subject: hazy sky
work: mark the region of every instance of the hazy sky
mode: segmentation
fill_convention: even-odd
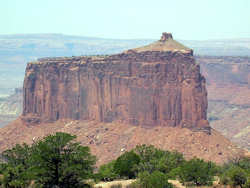
[[[153,0],[1,0],[0,5],[0,34],[37,33],[60,33],[73,35],[90,36],[108,38],[119,38],[123,39],[144,38],[149,38],[158,39],[163,31],[172,32],[175,38],[182,39],[206,40],[207,39],[230,38],[250,38],[250,0]]]

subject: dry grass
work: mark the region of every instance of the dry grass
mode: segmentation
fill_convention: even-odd
[[[133,180],[118,180],[110,182],[101,182],[95,185],[94,188],[111,188],[112,185],[116,185],[121,184],[123,188],[124,186],[125,188],[128,184],[129,185],[135,181],[135,179],[131,179]]]
[[[135,179],[132,180],[120,180],[108,182],[101,182],[95,185],[94,188],[112,188],[112,186],[116,186],[121,185],[122,187],[123,188],[127,188],[125,187],[136,181]],[[195,186],[191,186],[193,188],[224,188],[227,186],[223,185],[221,185],[220,186],[218,177],[215,177],[215,181],[214,181],[212,186],[198,186],[200,187]],[[178,180],[168,180],[169,183],[173,184],[175,188],[183,188],[190,187],[190,186],[186,186],[181,184]]]

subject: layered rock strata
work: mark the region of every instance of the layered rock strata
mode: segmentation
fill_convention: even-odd
[[[86,120],[93,120],[104,122],[120,121],[128,124],[146,126],[173,126],[186,127],[194,129],[204,129],[208,131],[209,127],[206,115],[207,111],[207,94],[205,84],[205,79],[200,73],[200,67],[195,62],[192,51],[174,40],[171,34],[167,33],[163,33],[161,40],[147,46],[142,47],[130,50],[119,54],[107,56],[59,58],[46,58],[40,59],[36,62],[28,63],[23,87],[24,95],[23,112],[22,117],[24,121],[37,123],[40,122],[51,122],[61,119]]]

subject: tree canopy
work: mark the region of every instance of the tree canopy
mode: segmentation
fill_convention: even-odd
[[[37,186],[47,188],[56,186],[57,187],[71,188],[76,187],[81,187],[84,185],[84,181],[92,176],[96,158],[90,154],[90,151],[88,147],[82,146],[78,142],[74,142],[76,137],[66,133],[59,132],[53,135],[50,135],[39,141],[34,143],[30,146],[26,145],[17,145],[13,148],[5,151],[2,155],[6,163],[2,164],[2,169],[3,173],[2,184],[5,187],[13,187],[17,188],[25,187],[30,184],[31,180],[33,180]]]

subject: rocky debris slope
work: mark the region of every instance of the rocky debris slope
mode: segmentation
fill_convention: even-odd
[[[0,151],[11,147],[15,144],[24,142],[30,144],[49,134],[57,132],[67,132],[77,136],[78,141],[83,145],[89,146],[98,159],[98,165],[103,164],[116,158],[123,153],[141,144],[153,145],[159,148],[173,151],[176,150],[183,153],[185,157],[189,159],[196,156],[204,159],[213,161],[220,164],[225,162],[229,159],[232,159],[241,155],[244,155],[244,151],[238,148],[218,132],[212,129],[210,134],[199,131],[193,131],[186,128],[162,126],[156,126],[151,128],[147,128],[139,126],[135,126],[114,121],[110,123],[104,123],[96,121],[61,120],[51,123],[43,123],[35,125],[25,124],[19,119],[0,129]]]
[[[23,120],[30,123],[51,122],[61,119],[84,120],[96,120],[102,122],[110,122],[117,120],[131,125],[154,126],[158,125],[165,126],[175,126],[186,127],[198,130],[205,130],[209,131],[209,127],[206,115],[207,111],[207,94],[205,84],[205,79],[200,73],[200,66],[194,62],[193,51],[176,42],[169,33],[163,33],[161,40],[147,46],[126,51],[120,54],[108,56],[60,58],[44,58],[27,65],[24,83],[24,93]]]

